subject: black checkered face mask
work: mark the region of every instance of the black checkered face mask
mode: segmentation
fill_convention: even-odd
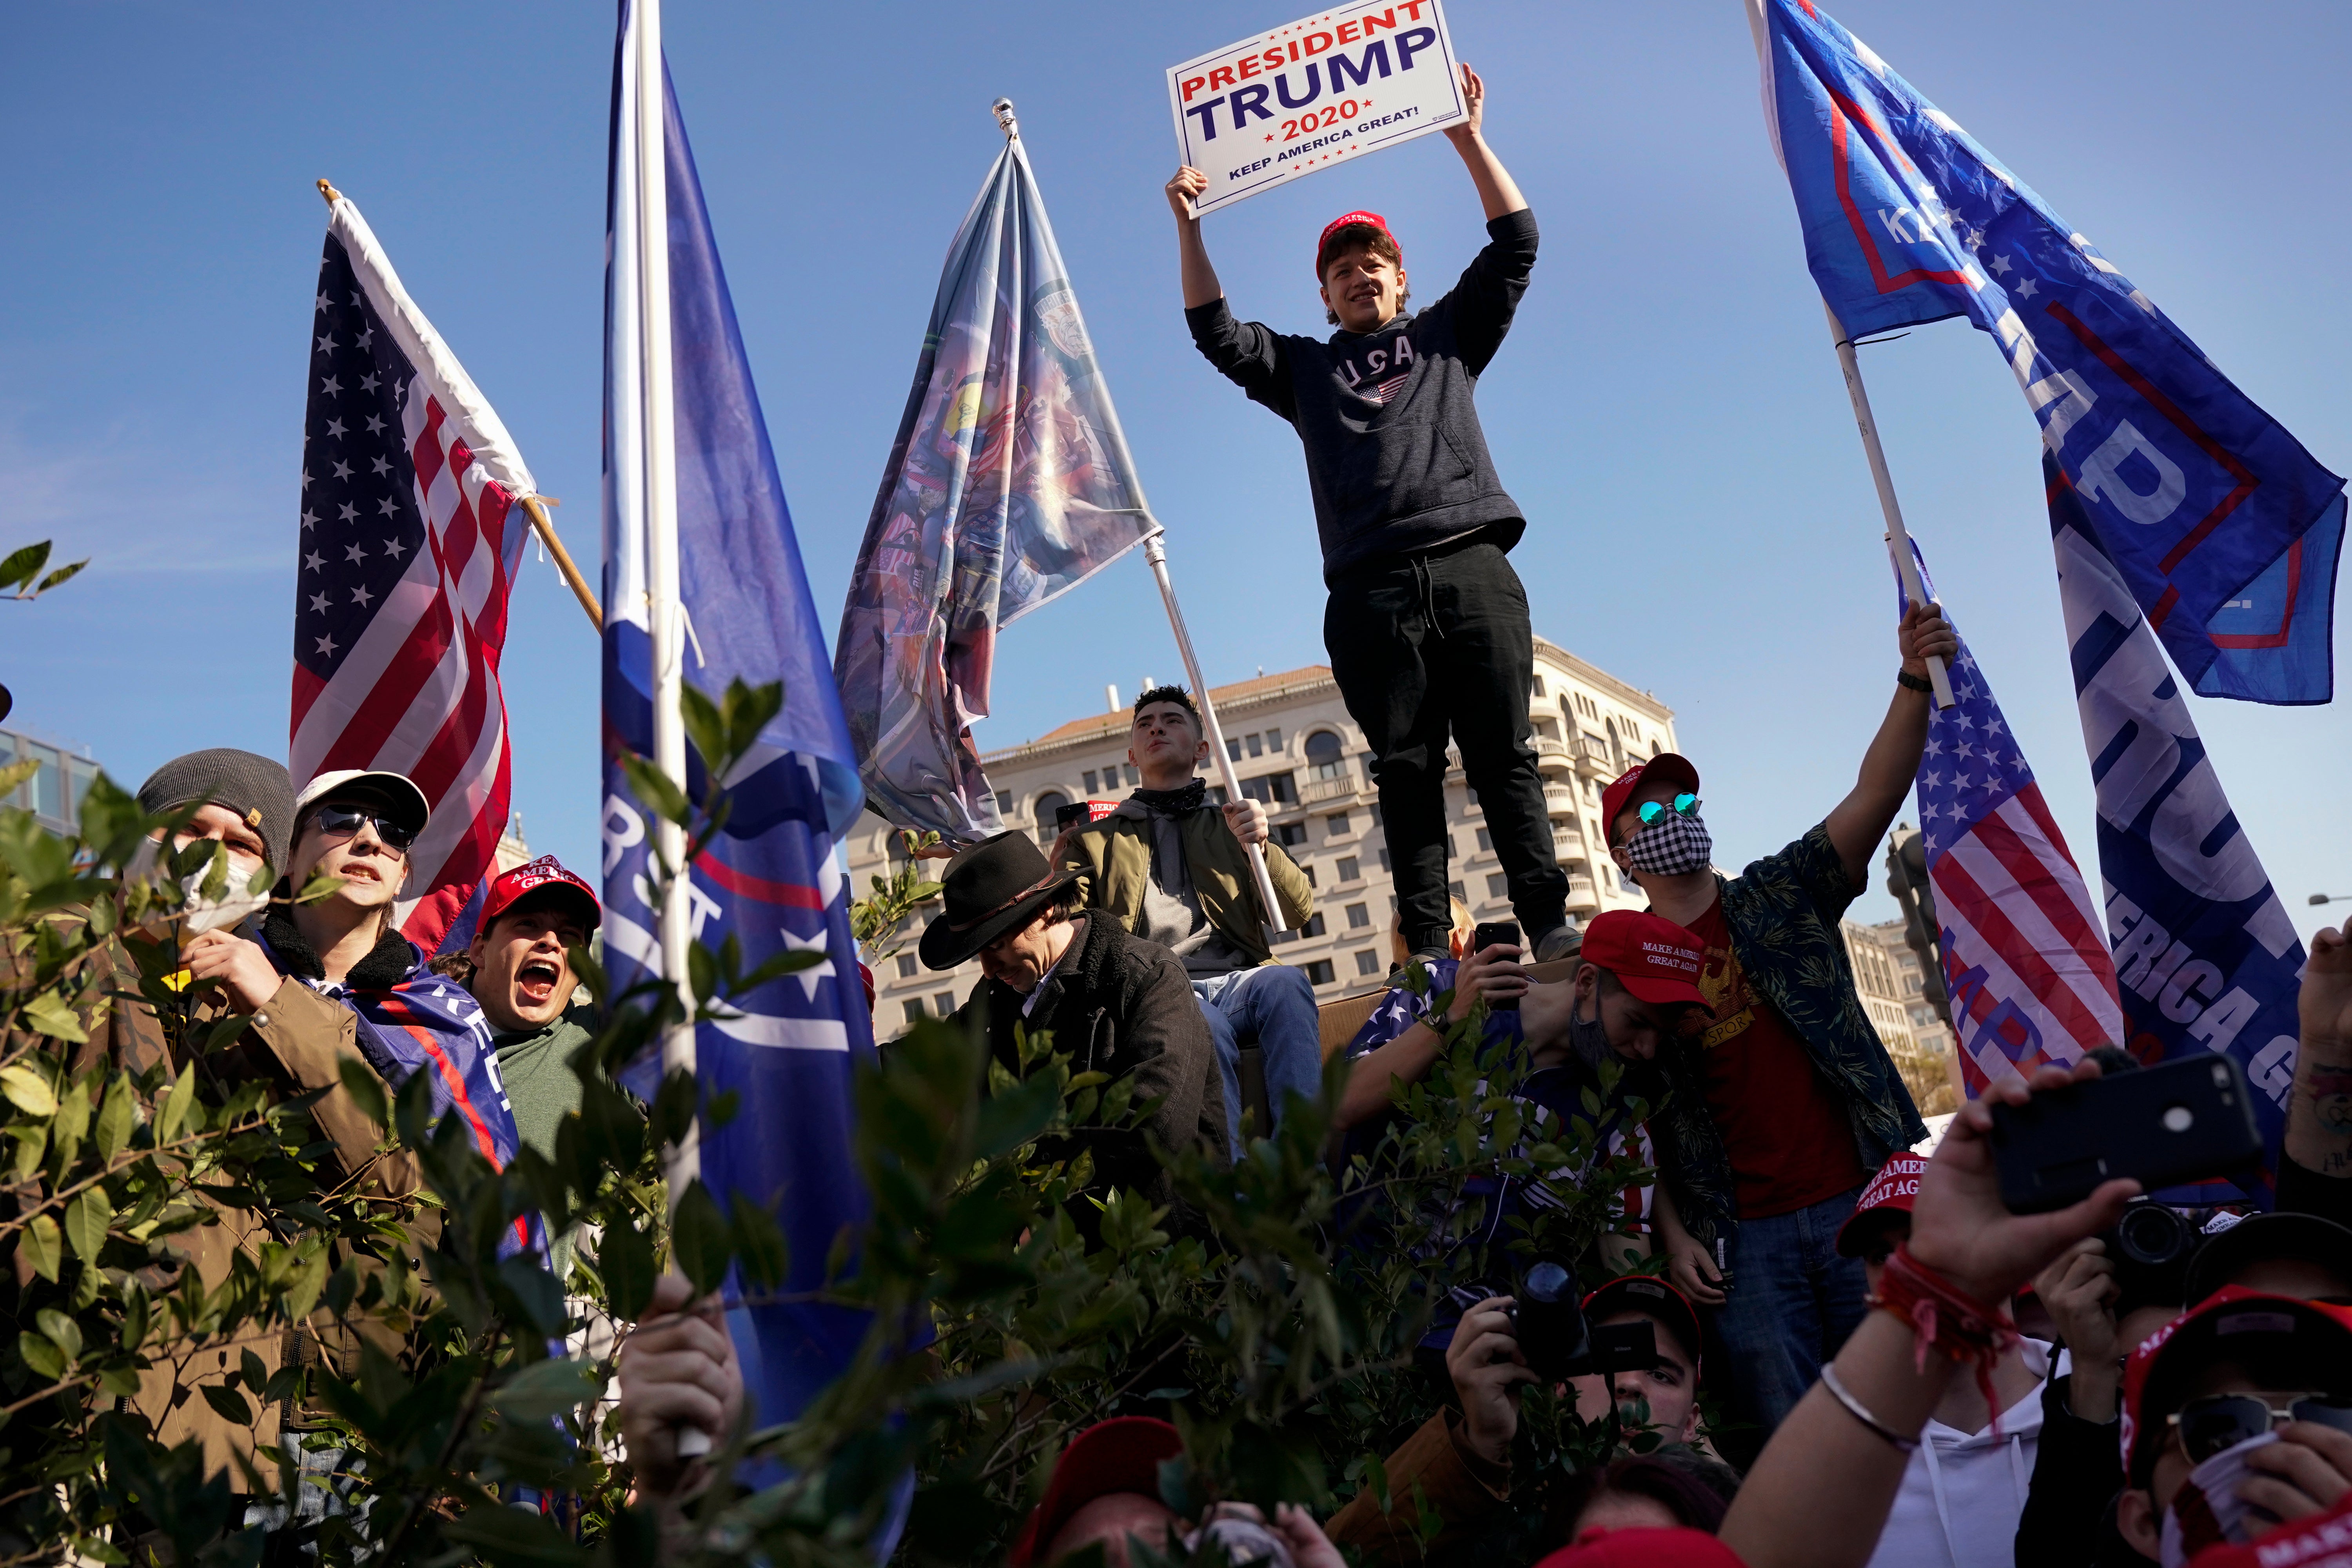
[[[1660,877],[1680,876],[1706,868],[1711,861],[1711,837],[1695,809],[1688,816],[1667,810],[1654,821],[1640,828],[1625,843],[1628,858],[1635,870]]]

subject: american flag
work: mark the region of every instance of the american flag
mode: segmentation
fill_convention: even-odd
[[[501,424],[405,292],[355,206],[334,197],[316,298],[302,477],[289,764],[298,786],[323,772],[349,768],[382,769],[411,776],[432,805],[433,821],[411,851],[411,874],[400,916],[404,934],[431,953],[458,923],[491,864],[509,808],[509,762],[499,673],[509,588],[529,524],[519,500],[536,489]]]
[[[1950,669],[1955,705],[1934,711],[1916,784],[1924,848],[1939,918],[1939,945],[1967,1089],[1972,1098],[1997,1079],[2051,1064],[2070,1065],[2094,1046],[2125,1039],[2114,965],[2096,907],[1980,669],[1963,642]]]

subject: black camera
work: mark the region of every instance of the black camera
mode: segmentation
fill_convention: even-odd
[[[2100,1237],[2113,1264],[2119,1292],[2116,1307],[2124,1311],[2137,1304],[2178,1302],[2184,1298],[2189,1265],[2205,1238],[2189,1216],[2152,1198],[2144,1196],[2132,1199],[2116,1226]]]
[[[1525,1270],[1508,1312],[1521,1353],[1530,1369],[1548,1381],[1555,1382],[1580,1375],[1647,1370],[1659,1362],[1654,1326],[1647,1321],[1594,1328],[1586,1321],[1573,1272],[1557,1260],[1539,1258]]]

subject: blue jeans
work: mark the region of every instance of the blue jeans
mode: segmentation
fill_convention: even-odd
[[[1322,1066],[1319,1025],[1312,987],[1302,970],[1269,963],[1217,976],[1193,978],[1192,984],[1216,1047],[1223,1080],[1230,1145],[1236,1160],[1243,1152],[1241,1131],[1242,1097],[1238,1068],[1243,1040],[1250,1039],[1261,1050],[1267,1097],[1277,1125],[1284,1113],[1286,1095],[1295,1092],[1311,1100],[1319,1093]]]
[[[1860,1259],[1839,1257],[1834,1244],[1838,1229],[1853,1212],[1860,1187],[1784,1215],[1740,1221],[1727,1255],[1733,1277],[1726,1305],[1716,1313],[1716,1326],[1727,1353],[1731,1376],[1749,1417],[1769,1433],[1785,1417],[1866,1314],[1864,1268]]]

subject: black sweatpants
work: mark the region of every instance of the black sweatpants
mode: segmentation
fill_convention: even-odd
[[[1558,863],[1531,739],[1532,630],[1523,586],[1499,546],[1480,542],[1366,563],[1331,584],[1324,634],[1337,685],[1370,748],[1404,935],[1411,947],[1443,947],[1451,926],[1444,779],[1449,734],[1455,741],[1508,882],[1514,909],[1528,940],[1563,921],[1568,882]]]

